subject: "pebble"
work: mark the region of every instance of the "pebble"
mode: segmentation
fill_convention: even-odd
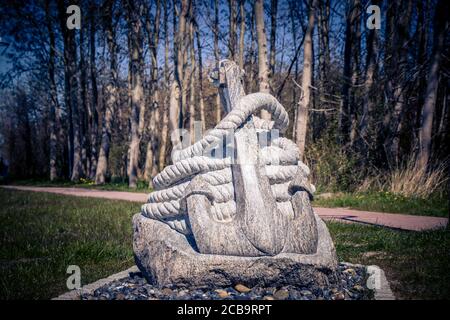
[[[363,286],[356,284],[358,285],[353,286],[353,289],[359,292],[363,292],[365,290]]]
[[[345,298],[345,294],[341,292],[337,292],[339,293],[333,294],[332,299],[335,300],[344,300]]]
[[[343,271],[344,274],[351,274],[349,275],[354,276],[356,275],[356,271],[352,268],[349,268]]]
[[[162,294],[169,296],[172,295],[173,291],[173,290],[169,288],[165,288],[161,290]]]
[[[237,284],[234,288],[239,292],[243,293],[247,293],[251,291],[251,289],[241,284]]]
[[[125,299],[125,295],[121,293],[120,293],[116,295],[115,299],[118,300],[124,300]]]
[[[289,298],[289,291],[285,289],[279,289],[281,290],[277,290],[274,294],[273,297],[278,300],[287,300],[285,299]]]
[[[310,291],[308,290],[302,290],[301,289],[300,294],[305,296],[314,294]]]
[[[223,299],[228,297],[230,295],[226,290],[220,289],[216,289],[215,292],[217,293],[219,297]]]
[[[373,292],[366,285],[367,276],[364,267],[350,265],[344,264],[340,264],[338,268],[337,277],[330,277],[323,285],[313,284],[297,286],[290,285],[276,288],[272,286],[257,286],[251,289],[240,283],[234,286],[222,287],[196,288],[192,288],[169,286],[162,288],[149,284],[144,277],[140,273],[136,273],[130,277],[109,283],[89,294],[82,295],[81,299],[86,300],[110,300],[114,299],[121,300],[172,300],[176,299],[191,300],[219,299],[236,300],[329,300],[352,300],[373,299]]]

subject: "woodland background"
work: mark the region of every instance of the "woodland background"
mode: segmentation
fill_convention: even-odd
[[[311,168],[313,181],[323,190],[387,190],[415,196],[427,196],[445,187],[450,142],[448,113],[449,61],[448,3],[444,0],[379,1],[345,0],[119,0],[63,1],[49,0],[21,1],[3,0],[0,4],[0,151],[2,175],[9,180],[25,179],[80,180],[101,184],[111,181],[126,181],[132,188],[143,181],[151,184],[151,178],[170,162],[170,132],[177,127],[192,128],[194,121],[201,121],[205,130],[214,127],[223,116],[217,91],[209,82],[207,74],[223,58],[233,59],[245,72],[245,89],[247,93],[260,91],[272,93],[289,111],[291,123],[287,135],[297,141],[305,161]],[[81,6],[81,30],[69,30],[66,25],[68,5]],[[370,15],[366,10],[370,4],[381,7],[381,29],[369,29],[365,24]]]

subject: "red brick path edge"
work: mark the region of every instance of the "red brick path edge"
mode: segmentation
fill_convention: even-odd
[[[447,218],[424,216],[375,212],[346,209],[344,208],[328,208],[314,207],[315,212],[323,219],[329,221],[334,221],[352,223],[360,223],[387,227],[397,229],[415,231],[420,231],[436,229],[445,227],[448,222]],[[74,196],[101,198],[116,200],[122,200],[143,203],[147,201],[148,194],[143,193],[139,193],[116,191],[107,191],[91,189],[77,188],[51,187],[12,186],[0,186],[4,188],[26,191],[43,192]]]

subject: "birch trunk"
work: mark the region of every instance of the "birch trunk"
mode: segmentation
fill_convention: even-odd
[[[216,68],[219,68],[220,55],[219,54],[219,5],[218,0],[214,0],[214,32],[214,54],[215,58]],[[219,93],[217,91],[216,96],[216,123],[219,123],[221,119],[221,102]]]
[[[246,18],[245,7],[245,0],[240,0],[239,6],[240,10],[240,26],[239,47],[239,55],[238,62],[240,70],[244,70],[244,60],[245,40],[245,23]]]
[[[305,36],[304,45],[304,56],[302,80],[302,86],[301,84],[302,91],[298,106],[296,128],[296,142],[299,148],[300,157],[302,158],[304,154],[308,121],[308,110],[310,102],[310,89],[313,72],[312,68],[313,52],[312,34],[314,29],[314,21],[315,9],[317,4],[317,0],[311,0],[308,17],[308,25]]]
[[[191,142],[193,137],[194,133],[195,113],[196,114],[195,106],[196,94],[195,96],[196,65],[194,39],[194,26],[192,14],[193,12],[191,6],[191,19],[189,25],[189,33],[190,51],[189,49],[191,66],[190,75],[190,82],[189,84],[190,88],[189,111],[189,130],[191,137]]]
[[[267,39],[265,31],[264,20],[264,15],[263,0],[255,0],[254,10],[255,14],[256,24],[257,41],[258,45],[258,71],[259,91],[261,92],[270,93],[269,80],[269,70],[267,58]],[[265,110],[261,110],[261,118],[265,120],[270,120],[271,118],[270,114]]]

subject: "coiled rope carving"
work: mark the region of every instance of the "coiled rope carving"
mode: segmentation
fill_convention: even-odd
[[[241,98],[237,104],[219,124],[199,141],[184,149],[174,151],[172,155],[173,165],[168,166],[152,180],[156,190],[149,195],[148,202],[142,206],[142,215],[165,222],[172,228],[186,235],[191,233],[187,218],[186,208],[181,205],[186,189],[193,178],[199,174],[211,187],[212,196],[211,207],[211,215],[215,220],[225,223],[232,220],[236,212],[236,207],[231,169],[232,161],[231,157],[226,157],[219,159],[209,157],[204,155],[205,151],[216,145],[220,146],[227,135],[235,131],[246,122],[251,120],[257,131],[267,132],[272,129],[278,129],[281,133],[286,130],[289,122],[287,113],[284,108],[275,97],[265,93],[254,93]],[[288,215],[293,215],[288,186],[300,167],[305,177],[309,174],[309,169],[299,159],[299,152],[296,144],[285,138],[277,137],[269,140],[269,145],[260,149],[261,159],[265,165],[265,175],[267,176],[280,211]],[[263,109],[272,114],[273,121],[265,121],[253,115]]]

